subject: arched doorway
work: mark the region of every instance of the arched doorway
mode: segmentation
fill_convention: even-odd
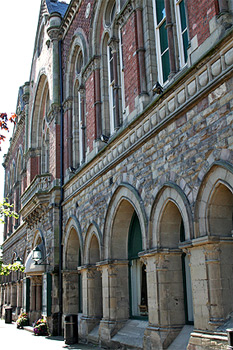
[[[64,288],[63,299],[63,306],[64,314],[78,314],[81,310],[82,306],[81,302],[80,287],[80,279],[78,271],[78,267],[81,263],[81,254],[79,238],[76,230],[72,227],[69,233],[65,248],[65,254],[63,276],[63,284]]]
[[[142,241],[141,230],[139,220],[135,211],[134,213],[131,222],[129,230],[128,241],[128,249],[129,271],[129,281],[130,303],[130,316],[133,318],[141,317],[144,316],[144,317],[148,315],[147,284],[146,275],[146,268],[144,263],[140,259],[138,254],[142,251]]]
[[[184,298],[185,316],[186,324],[194,324],[193,303],[193,296],[191,282],[190,260],[190,259],[187,253],[183,252],[181,259],[182,259],[182,263],[183,281],[184,294]],[[183,221],[181,218],[180,233],[180,242],[186,241],[185,240],[185,234]]]
[[[100,254],[99,243],[97,239],[96,235],[93,234],[90,242],[89,255],[89,262],[90,266],[89,275],[88,280],[89,278],[88,295],[88,316],[93,317],[99,320],[101,319],[103,314],[102,307],[102,285],[101,272],[97,269],[96,265],[100,260]]]

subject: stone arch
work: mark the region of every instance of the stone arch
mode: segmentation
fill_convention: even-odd
[[[73,252],[72,255],[76,253],[76,257],[74,262],[70,261],[70,263],[68,263],[68,265],[76,263],[76,269],[79,263],[78,260],[79,250],[81,255],[80,260],[81,261],[83,261],[83,240],[81,232],[81,228],[80,224],[76,218],[77,217],[71,216],[67,223],[65,227],[65,234],[63,240],[63,260],[64,268],[68,268],[68,266],[65,266],[67,257],[67,253],[69,256],[69,252],[70,248]],[[75,249],[76,251],[78,248],[78,252],[75,253]],[[73,241],[74,245],[72,247],[72,243]],[[69,260],[71,260],[70,257]],[[75,268],[74,265],[73,268]]]
[[[64,314],[69,314],[71,313],[76,314],[81,311],[82,307],[81,284],[81,280],[80,276],[78,272],[78,266],[80,266],[82,261],[83,251],[83,243],[80,224],[76,218],[73,215],[68,221],[65,228],[65,235],[63,243],[64,248],[63,251],[63,287],[64,291],[63,296],[63,304]]]
[[[134,212],[137,214],[139,221],[141,229],[142,239],[142,244],[143,250],[146,250],[148,246],[147,239],[147,228],[148,224],[146,215],[144,205],[138,193],[135,188],[128,184],[122,183],[116,190],[112,197],[107,211],[104,230],[104,259],[127,259],[128,253],[128,238],[127,240],[131,220]]]
[[[88,296],[84,302],[84,312],[88,318],[91,318],[92,327],[102,318],[103,312],[102,286],[102,282],[101,273],[98,268],[97,264],[100,262],[102,254],[102,235],[97,225],[94,221],[89,227],[86,234],[85,238],[84,249],[84,258],[85,268],[82,273],[83,281],[83,286],[84,292],[82,293]]]
[[[227,162],[217,161],[212,166],[203,179],[198,194],[195,209],[195,231],[196,237],[207,236],[232,236],[232,223],[233,201],[233,166]]]
[[[102,258],[102,235],[98,226],[94,221],[89,227],[86,234],[84,242],[84,263],[87,264],[92,264],[97,262],[101,260]]]
[[[167,183],[159,191],[152,208],[151,214],[150,239],[150,248],[155,249],[156,268],[159,269],[163,266],[157,288],[160,292],[161,298],[158,303],[161,315],[162,323],[168,325],[174,324],[181,325],[187,323],[193,323],[193,302],[191,282],[191,276],[189,262],[189,255],[180,249],[182,241],[189,242],[193,237],[192,220],[191,211],[188,200],[182,190],[176,185],[172,183]]]
[[[65,97],[68,98],[73,95],[74,81],[74,77],[76,76],[75,67],[77,56],[81,51],[83,58],[83,67],[84,67],[88,60],[88,43],[85,34],[81,28],[77,28],[75,32],[72,40],[70,46],[67,63],[66,65],[65,92]],[[79,83],[81,86],[82,80],[82,73],[83,71],[81,70],[79,75]]]
[[[44,257],[45,257],[47,253],[46,250],[46,243],[44,235],[41,229],[37,229],[35,232],[31,248],[32,251],[35,247],[40,245],[43,249],[42,253]]]
[[[172,245],[172,244],[176,247],[178,247],[180,236],[180,229],[181,221],[183,221],[185,236],[185,240],[188,241],[193,238],[193,230],[191,210],[187,199],[185,195],[181,189],[176,185],[172,183],[168,183],[162,187],[158,193],[153,205],[150,217],[151,226],[149,234],[150,242],[150,248],[158,247],[165,244],[165,240],[168,240],[168,245]],[[168,214],[170,222],[169,223],[165,221]],[[162,232],[166,232],[163,237],[161,236]],[[176,238],[174,235],[174,228],[176,232]],[[169,236],[171,240],[169,241]]]

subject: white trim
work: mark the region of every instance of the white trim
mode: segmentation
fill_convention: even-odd
[[[184,48],[183,41],[183,34],[186,30],[187,32],[187,22],[186,24],[186,28],[182,33],[181,24],[180,5],[181,2],[185,0],[174,0],[175,2],[175,9],[176,23],[178,43],[179,56],[180,68],[183,68],[186,64],[187,66],[187,62],[185,62]]]
[[[166,14],[160,22],[161,23],[157,23],[156,1],[157,0],[153,0],[153,12],[154,16],[155,34],[155,39],[157,62],[158,80],[161,85],[166,85],[164,84],[168,81],[166,80],[164,83],[163,79],[163,75],[162,56],[161,50],[160,35],[160,29],[163,24],[166,20]],[[164,51],[165,52],[170,48]]]

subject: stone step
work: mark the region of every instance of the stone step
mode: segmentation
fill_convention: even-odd
[[[182,328],[182,329],[178,336],[176,338],[168,348],[167,350],[186,350],[188,345],[189,340],[192,330],[193,332],[194,326],[186,325]]]
[[[148,326],[148,322],[147,321],[137,320],[128,320],[123,328],[119,330],[117,334],[112,338],[113,343],[118,343],[122,345],[125,345],[125,348],[130,349],[134,349],[136,350],[143,349],[143,338],[145,330]]]

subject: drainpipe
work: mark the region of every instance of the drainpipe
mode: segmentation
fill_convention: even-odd
[[[63,210],[62,205],[64,196],[63,193],[63,185],[64,181],[63,176],[63,118],[64,114],[63,107],[63,94],[62,59],[62,43],[60,39],[59,44],[59,59],[60,81],[60,114],[61,118],[60,123],[60,192],[59,215],[59,279],[58,284],[59,298],[59,303],[58,326],[58,334],[62,336],[62,325],[63,303],[63,282],[62,275],[63,257],[63,253],[62,238],[63,234],[62,230],[63,216]]]

